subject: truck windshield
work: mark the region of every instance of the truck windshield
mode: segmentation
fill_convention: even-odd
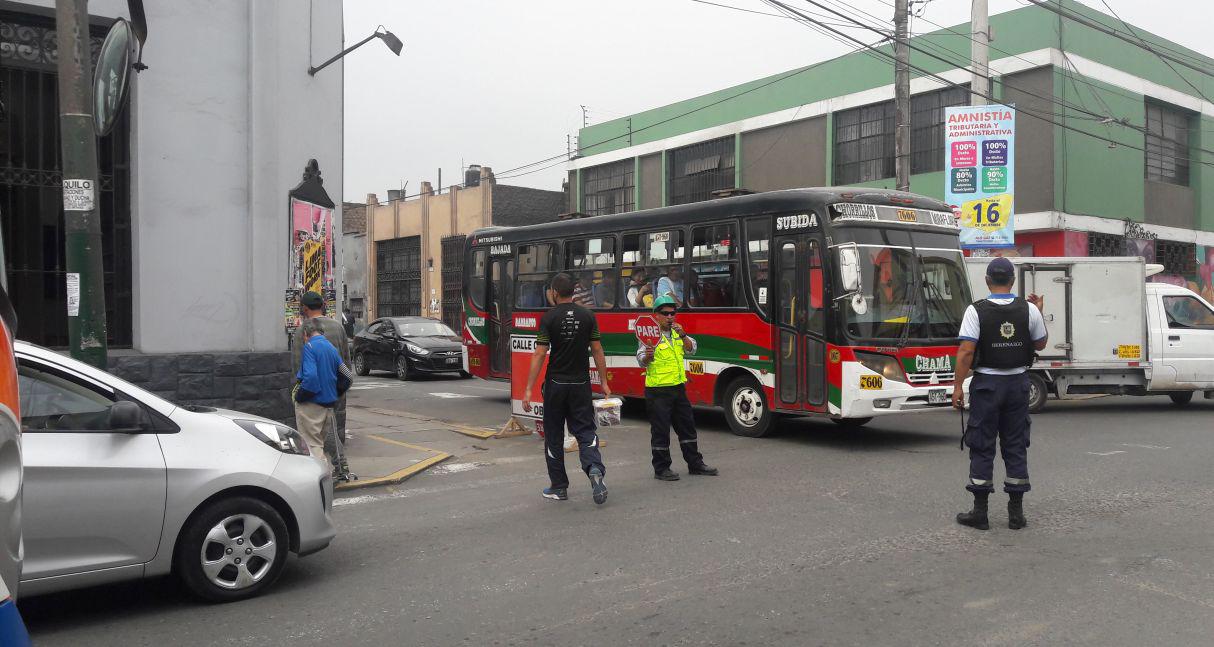
[[[847,334],[856,339],[904,342],[908,339],[952,340],[957,337],[964,312],[970,301],[961,252],[956,247],[956,235],[931,232],[915,232],[867,227],[842,227],[835,230],[834,243],[856,243],[859,252],[860,278],[859,299],[847,299],[840,304]]]

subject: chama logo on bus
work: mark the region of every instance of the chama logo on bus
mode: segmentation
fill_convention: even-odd
[[[798,214],[800,215],[782,216],[776,218],[776,231],[794,229],[798,229],[818,226],[818,222],[815,214]]]
[[[917,355],[915,358],[915,367],[917,372],[945,372],[953,370],[950,356],[928,357]]]

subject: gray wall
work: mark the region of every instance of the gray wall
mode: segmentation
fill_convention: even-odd
[[[640,204],[636,206],[637,210],[661,207],[663,190],[662,156],[660,152],[640,157],[640,174],[634,181],[639,182],[640,196]]]
[[[1018,113],[1016,121],[1014,174],[1015,178],[1015,212],[1020,213],[1054,210],[1054,125],[1022,113]],[[1038,114],[1050,114],[1054,112],[1052,102],[1053,94],[1054,72],[1052,67],[1044,67],[1006,76],[1002,98],[1006,104],[1028,109]],[[1032,96],[1024,91],[1030,92],[1044,98]]]
[[[366,234],[358,233],[347,233],[342,236],[343,257],[344,261],[343,272],[345,287],[344,295],[339,294],[339,298],[344,297],[347,303],[354,299],[363,299],[365,316],[366,309],[368,260],[367,255],[367,239]]]
[[[283,326],[283,292],[287,285],[288,235],[288,191],[299,183],[307,159],[317,158],[327,192],[340,207],[343,182],[343,62],[338,62],[312,77],[306,74],[309,62],[322,61],[343,48],[343,0],[315,0],[308,2],[267,2],[259,0],[227,0],[223,2],[145,2],[150,34],[142,57],[151,69],[134,77],[131,97],[133,345],[136,350],[154,354],[239,351],[286,351],[287,341]],[[97,17],[127,17],[127,0],[91,0],[88,10]],[[340,244],[335,244],[335,268],[341,268]],[[34,0],[31,4],[51,7],[54,0]]]
[[[496,226],[519,226],[554,221],[559,214],[563,213],[567,198],[562,191],[551,191],[524,187],[496,184],[492,188],[492,223]]]
[[[1144,193],[1145,205],[1145,223],[1190,229],[1196,228],[1196,217],[1194,193],[1191,187],[1146,180]]]
[[[826,117],[819,117],[743,133],[741,139],[741,187],[756,192],[793,188],[823,186],[827,185],[827,170],[825,166],[825,154],[827,143]]]

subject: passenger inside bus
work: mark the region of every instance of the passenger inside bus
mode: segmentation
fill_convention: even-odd
[[[648,281],[646,271],[642,268],[637,268],[632,271],[628,291],[626,297],[626,303],[628,307],[639,308],[648,308],[652,306],[653,298],[652,293],[653,285]]]
[[[681,266],[673,265],[667,269],[667,275],[659,279],[656,286],[655,291],[658,296],[671,296],[675,301],[677,307],[683,307],[684,303],[684,284]]]
[[[593,294],[596,307],[601,308],[611,308],[615,305],[617,290],[617,281],[614,271],[606,271],[603,275],[601,282],[594,287]]]

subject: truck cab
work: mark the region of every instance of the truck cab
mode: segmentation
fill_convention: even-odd
[[[1185,288],[1162,283],[1146,283],[1147,323],[1149,333],[1151,376],[1150,391],[1182,390],[1187,391],[1214,390],[1214,308],[1199,295]]]

